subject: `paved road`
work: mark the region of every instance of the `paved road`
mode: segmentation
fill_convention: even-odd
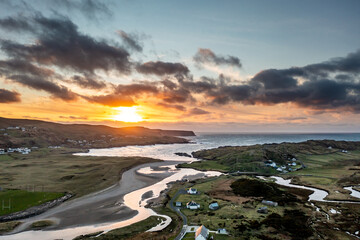
[[[179,215],[180,215],[183,221],[183,227],[181,231],[175,239],[176,240],[181,240],[185,234],[187,229],[187,217],[179,210],[181,209],[180,207],[176,207],[174,202],[178,197],[181,194],[185,194],[187,193],[185,189],[181,189],[177,191],[177,192],[170,201],[170,203],[169,203],[172,210],[174,211]]]

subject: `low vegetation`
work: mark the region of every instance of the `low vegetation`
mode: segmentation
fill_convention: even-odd
[[[139,233],[143,233],[150,229],[151,228],[159,224],[163,219],[160,217],[154,216],[149,217],[149,218],[126,227],[121,228],[112,230],[104,234],[99,235],[100,233],[91,234],[78,236],[79,237],[74,238],[74,240],[88,240],[92,239],[103,240],[108,240],[129,239],[143,239]]]
[[[44,229],[44,228],[54,225],[54,222],[49,220],[40,220],[42,221],[38,221],[31,224],[30,227],[31,229],[36,230]]]
[[[0,223],[0,234],[2,234],[10,232],[20,225],[22,223],[19,221],[11,221],[13,222],[8,222]]]
[[[0,192],[0,203],[4,205],[0,205],[0,216],[9,214],[15,212],[21,211],[31,207],[36,206],[41,204],[61,197],[65,194],[61,193],[51,192],[30,192],[23,190],[8,190]]]
[[[140,164],[158,161],[150,158],[132,157],[104,157],[76,156],[72,155],[74,149],[61,148],[59,149],[39,148],[27,155],[15,153],[8,155],[4,158],[5,155],[0,155],[0,186],[5,189],[17,189],[28,190],[38,192],[56,192],[60,193],[67,192],[73,193],[77,197],[106,188],[118,182],[123,172],[135,166]]]

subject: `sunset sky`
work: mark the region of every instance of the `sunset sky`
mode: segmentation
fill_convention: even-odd
[[[70,123],[105,124],[118,127],[138,125],[155,128],[219,132],[360,132],[360,0],[333,1],[329,0],[277,1],[137,1],[53,0],[9,1],[0,0],[0,117],[23,118]]]

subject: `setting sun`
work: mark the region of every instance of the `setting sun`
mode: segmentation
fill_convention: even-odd
[[[128,122],[139,122],[143,120],[142,116],[137,113],[138,109],[137,106],[132,106],[134,107],[120,107],[114,108],[119,111],[119,114],[116,115],[112,118],[117,121]]]

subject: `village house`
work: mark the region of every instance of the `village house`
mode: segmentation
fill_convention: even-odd
[[[181,207],[182,205],[182,203],[180,202],[176,202],[175,205],[177,207]]]
[[[0,149],[0,154],[5,154],[5,150],[4,149]]]
[[[226,229],[224,228],[220,229],[217,230],[217,234],[221,234],[228,235],[228,233]]]
[[[189,194],[193,195],[198,193],[197,189],[193,188],[189,188],[187,192]]]
[[[265,205],[270,206],[277,207],[278,205],[278,203],[276,202],[265,200],[264,199],[261,203]]]
[[[211,203],[209,206],[210,211],[211,210],[215,210],[219,209],[219,206],[217,202],[213,202],[215,203]]]
[[[196,230],[195,235],[195,240],[205,240],[207,239],[209,235],[209,231],[206,227],[202,225],[203,226],[201,226]]]
[[[263,214],[267,214],[268,212],[268,208],[266,207],[261,207],[256,211],[259,213]]]
[[[187,203],[187,208],[191,210],[196,210],[200,208],[200,204],[197,203],[193,201],[191,201]]]

